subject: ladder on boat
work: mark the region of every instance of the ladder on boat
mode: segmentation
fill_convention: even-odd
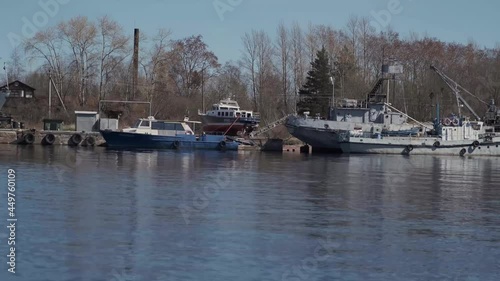
[[[252,137],[256,137],[257,136],[265,133],[280,125],[285,123],[286,119],[293,114],[289,114],[263,127],[255,131],[250,133],[251,138]]]
[[[373,101],[372,102],[380,101],[381,98],[386,98],[386,97],[383,93],[379,93],[378,94],[379,90],[383,84],[384,81],[388,79],[385,78],[380,78],[373,87],[371,91],[369,93],[367,97],[367,102]]]

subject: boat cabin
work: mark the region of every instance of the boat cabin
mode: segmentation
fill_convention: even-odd
[[[381,103],[376,103],[364,104],[360,101],[349,99],[343,99],[339,104],[340,106],[331,107],[328,120],[343,122],[366,123],[376,123],[388,126],[392,124],[397,125],[405,124],[408,120],[408,115],[392,110],[385,104]]]
[[[462,140],[477,140],[481,138],[485,133],[484,122],[474,121],[463,121],[461,125],[455,126],[442,126],[441,131],[441,136],[443,140],[451,141]]]
[[[239,104],[237,102],[230,99],[225,99],[227,100],[222,100],[217,104],[212,105],[212,110],[207,112],[206,115],[210,116],[219,117],[231,117],[250,118],[254,117],[254,113],[251,111],[244,110],[240,110]]]
[[[132,128],[123,129],[123,132],[138,133],[154,135],[170,136],[187,135],[194,135],[194,133],[190,126],[184,121],[169,121],[157,120],[153,117],[138,119],[136,123]]]

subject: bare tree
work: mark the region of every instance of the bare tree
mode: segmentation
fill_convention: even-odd
[[[290,45],[289,34],[283,22],[279,24],[277,31],[277,40],[276,44],[279,63],[280,66],[279,70],[281,74],[282,93],[282,97],[284,105],[285,110],[288,111],[289,109],[288,103],[289,89],[289,71],[290,49]]]
[[[249,71],[249,75],[253,94],[254,110],[261,110],[264,99],[263,99],[266,83],[269,82],[268,79],[273,72],[272,57],[273,59],[273,48],[271,40],[267,34],[263,31],[257,31],[253,30],[250,34],[248,33],[242,38],[245,50],[241,65]]]
[[[354,15],[351,15],[348,20],[346,27],[346,31],[350,42],[350,47],[349,47],[353,54],[355,58],[357,57],[358,53],[357,54],[358,46],[358,37],[359,31],[358,33],[359,27],[359,23],[360,21],[358,17]]]
[[[267,80],[272,73],[272,64],[273,48],[270,37],[263,31],[259,31],[261,32],[257,32],[256,42],[257,46],[257,55],[258,81],[259,103],[260,103],[259,108],[261,108],[264,104],[264,95],[265,87]]]
[[[301,28],[299,24],[295,22],[292,27],[291,34],[291,38],[292,56],[291,63],[293,68],[294,92],[294,103],[297,104],[298,92],[303,85],[306,73],[306,66],[307,62],[304,58],[304,36]]]
[[[240,65],[249,72],[252,95],[253,96],[254,110],[257,110],[258,106],[258,102],[257,83],[257,44],[256,40],[257,34],[255,30],[250,33],[246,33],[242,38],[243,46],[244,47],[243,56],[242,60],[240,61]]]
[[[318,45],[316,33],[316,27],[311,23],[309,23],[307,35],[306,33],[306,44],[308,52],[309,58],[309,62],[313,62],[316,55],[316,52],[322,47],[318,46]]]
[[[65,47],[64,43],[55,29],[47,29],[36,33],[35,36],[25,41],[24,44],[25,50],[31,60],[36,63],[38,60],[42,60],[42,64],[48,74],[49,72],[59,90],[59,91],[64,98],[65,96],[63,86],[67,75],[65,61],[64,62],[65,54]]]
[[[171,58],[170,49],[170,41],[171,31],[166,29],[159,29],[156,35],[152,39],[153,46],[142,56],[141,63],[145,77],[145,84],[144,86],[148,101],[153,102],[156,116],[158,112],[166,102],[167,98],[164,94],[166,94],[167,81],[169,72],[168,63]]]
[[[100,48],[99,61],[99,100],[104,99],[108,90],[107,87],[109,82],[116,78],[113,74],[114,70],[126,59],[129,48],[129,38],[125,35],[122,27],[115,21],[106,16],[105,16],[98,19],[98,23],[97,24]]]
[[[12,52],[9,61],[8,65],[9,65],[8,73],[9,81],[18,80],[22,79],[26,71],[25,70],[24,59],[20,50],[17,46]]]
[[[242,108],[250,108],[252,102],[251,101],[250,96],[248,96],[246,86],[242,76],[241,70],[234,64],[229,62],[222,66],[212,81],[208,86],[208,99],[210,103],[214,103],[224,98],[230,97],[236,99]]]
[[[172,73],[180,95],[184,95],[189,97],[193,96],[195,90],[199,89],[202,85],[202,80],[201,73],[207,74],[211,69],[215,69],[219,67],[218,59],[213,52],[208,50],[208,46],[204,43],[201,35],[198,35],[175,41],[173,45],[173,52],[177,59],[174,63],[171,75]]]
[[[368,63],[369,49],[370,51],[369,45],[369,41],[373,33],[374,28],[370,25],[370,21],[367,17],[363,17],[359,20],[358,27],[358,31],[360,40],[361,50],[361,62],[362,74],[362,78],[365,83],[369,82],[367,76],[369,71],[368,68]]]
[[[79,102],[81,106],[85,105],[87,100],[86,94],[87,86],[87,80],[94,74],[89,71],[95,66],[96,52],[95,48],[96,44],[97,29],[94,23],[90,22],[87,17],[81,16],[71,19],[67,22],[63,22],[59,24],[58,28],[61,33],[63,39],[68,43],[73,55],[74,63],[77,69],[77,75],[79,82],[78,92]]]

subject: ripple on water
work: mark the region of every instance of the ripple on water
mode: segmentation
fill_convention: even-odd
[[[19,242],[24,280],[280,280],[287,274],[294,280],[498,280],[500,248],[500,204],[498,158],[418,157],[383,156],[313,156],[284,154],[156,151],[128,151],[58,147],[46,148],[39,147],[25,148],[8,146],[0,152],[0,170],[15,168],[18,172],[19,217],[20,221]],[[328,247],[328,255],[319,261],[315,254],[322,247]],[[5,198],[5,189],[0,189],[0,198]],[[0,243],[0,251],[5,252],[5,245]]]

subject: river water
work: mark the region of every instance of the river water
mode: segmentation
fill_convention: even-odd
[[[482,280],[500,280],[500,158],[308,155],[236,152],[119,151],[100,148],[40,147],[0,145],[0,225],[7,225],[7,184],[8,168],[16,171],[16,274],[9,273],[7,262],[9,229],[0,227],[0,280],[105,280],[109,281],[168,280]]]

